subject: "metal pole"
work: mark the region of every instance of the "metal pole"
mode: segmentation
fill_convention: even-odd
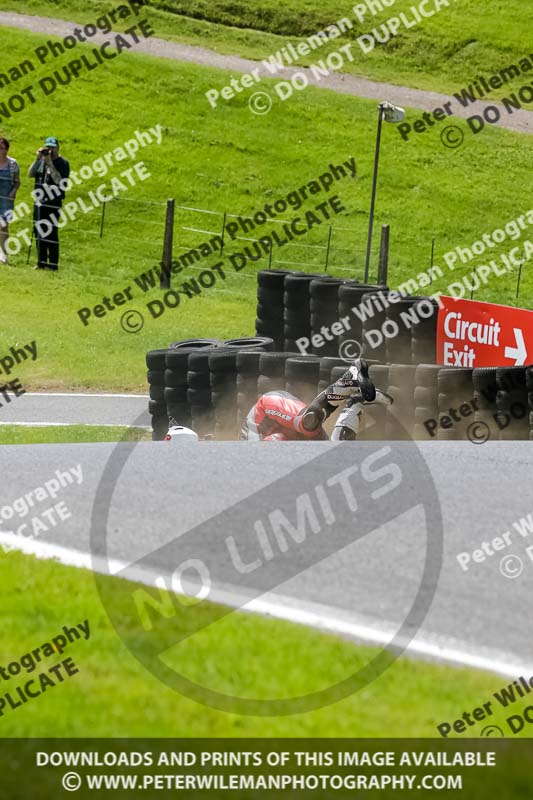
[[[328,240],[327,244],[326,257],[325,268],[325,272],[327,272],[328,268],[330,249],[331,240],[332,236],[332,227],[330,224],[329,229]]]
[[[171,271],[172,259],[173,239],[174,225],[175,203],[174,199],[167,200],[165,225],[164,242],[162,264],[163,269],[160,274],[160,289],[169,289],[171,285]]]
[[[270,270],[272,267],[272,259],[273,245],[272,241],[270,241],[269,254],[269,264],[268,269]]]
[[[516,299],[518,299],[521,279],[522,269],[524,261],[523,262],[523,258],[520,262],[518,275],[517,284],[516,295]]]
[[[474,289],[474,283],[472,280],[470,300],[471,299],[473,299]],[[475,266],[472,275],[476,277],[477,277],[477,274]]]
[[[227,212],[224,212],[223,223],[221,237],[221,242],[220,255],[224,254],[223,253],[224,245],[225,233],[227,214]]]
[[[378,121],[374,167],[371,203],[369,217],[369,222],[365,268],[364,282],[368,283],[373,227],[373,223],[377,185],[381,137],[382,124],[383,120],[383,110],[381,104],[378,108]]]
[[[105,210],[107,202],[107,200],[104,200],[102,204],[102,213],[101,217],[100,234],[100,238],[104,237],[103,236],[104,224],[105,214]]]

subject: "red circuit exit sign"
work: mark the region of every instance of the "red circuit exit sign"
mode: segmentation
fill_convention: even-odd
[[[437,332],[437,363],[447,366],[466,367],[470,368],[516,366],[533,364],[533,312],[495,304],[441,296]]]

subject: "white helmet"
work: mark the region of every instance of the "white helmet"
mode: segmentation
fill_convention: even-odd
[[[198,435],[192,430],[188,428],[178,425],[171,425],[165,437],[165,441],[170,441],[178,437],[183,437],[188,439],[192,441],[198,441],[199,439]]]

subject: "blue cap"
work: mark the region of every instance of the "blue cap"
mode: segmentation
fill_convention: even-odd
[[[52,136],[50,136],[45,138],[45,146],[52,147],[59,147],[59,142],[57,138]]]

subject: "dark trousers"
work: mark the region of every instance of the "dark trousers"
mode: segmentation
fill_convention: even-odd
[[[34,206],[34,232],[37,248],[38,267],[42,269],[47,269],[57,271],[59,260],[59,240],[57,223],[60,213],[60,206],[44,205]],[[43,221],[43,225],[39,228],[36,224]]]

